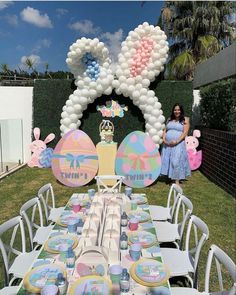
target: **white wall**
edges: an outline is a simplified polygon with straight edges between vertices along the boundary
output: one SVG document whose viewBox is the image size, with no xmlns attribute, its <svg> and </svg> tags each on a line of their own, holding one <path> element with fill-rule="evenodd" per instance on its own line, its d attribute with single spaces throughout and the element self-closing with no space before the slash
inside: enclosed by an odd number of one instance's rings
<svg viewBox="0 0 236 295">
<path fill-rule="evenodd" d="M 32 122 L 32 111 L 33 91 L 33 87 L 12 87 L 2 86 L 0 89 L 0 120 L 5 120 L 2 123 L 2 140 L 3 144 L 2 153 L 8 158 L 2 160 L 7 161 L 14 161 L 21 158 L 22 150 L 23 146 L 23 162 L 26 162 L 30 159 L 31 153 L 29 149 L 29 146 L 31 142 Z M 22 119 L 23 137 L 22 143 L 21 141 L 21 134 L 19 134 L 21 131 L 21 123 L 19 119 Z M 11 120 L 9 119 L 17 119 L 19 120 Z M 7 119 L 10 121 L 5 121 Z"/>
</svg>

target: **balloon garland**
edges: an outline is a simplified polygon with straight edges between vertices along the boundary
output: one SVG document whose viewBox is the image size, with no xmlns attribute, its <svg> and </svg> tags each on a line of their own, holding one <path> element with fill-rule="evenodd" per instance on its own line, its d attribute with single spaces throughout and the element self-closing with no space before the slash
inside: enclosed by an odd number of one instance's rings
<svg viewBox="0 0 236 295">
<path fill-rule="evenodd" d="M 109 95 L 114 88 L 118 95 L 122 94 L 126 97 L 130 97 L 135 105 L 139 107 L 143 114 L 146 122 L 146 133 L 151 136 L 154 142 L 159 146 L 162 142 L 162 138 L 165 118 L 164 118 L 160 103 L 154 92 L 148 88 L 150 84 L 164 69 L 164 64 L 167 60 L 168 44 L 166 34 L 158 27 L 154 27 L 146 22 L 137 27 L 134 31 L 130 31 L 126 40 L 122 43 L 121 52 L 118 57 L 118 63 L 114 76 L 111 67 L 111 61 L 108 50 L 97 38 L 93 39 L 81 38 L 71 45 L 66 61 L 69 67 L 76 78 L 75 82 L 77 89 L 69 97 L 61 115 L 61 135 L 71 130 L 78 129 L 81 124 L 80 120 L 84 111 L 89 103 L 93 103 L 95 99 L 103 94 Z"/>
</svg>

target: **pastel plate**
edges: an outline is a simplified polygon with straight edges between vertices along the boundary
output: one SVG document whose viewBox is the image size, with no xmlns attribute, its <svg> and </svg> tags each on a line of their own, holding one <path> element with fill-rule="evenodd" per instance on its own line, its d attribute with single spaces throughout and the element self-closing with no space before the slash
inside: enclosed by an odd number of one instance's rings
<svg viewBox="0 0 236 295">
<path fill-rule="evenodd" d="M 64 234 L 66 235 L 60 235 L 54 236 L 50 238 L 46 241 L 45 246 L 44 245 L 45 250 L 51 253 L 59 253 L 60 251 L 60 246 L 62 245 L 66 245 L 69 247 L 67 248 L 71 247 L 74 249 L 78 244 L 78 240 L 75 236 Z"/>
<path fill-rule="evenodd" d="M 168 270 L 164 264 L 154 259 L 141 259 L 134 263 L 131 267 L 130 271 L 132 278 L 140 284 L 146 286 L 153 287 L 163 285 L 166 283 L 169 278 L 170 275 Z"/>
<path fill-rule="evenodd" d="M 141 210 L 138 210 L 134 211 L 130 211 L 128 215 L 129 220 L 130 219 L 134 219 L 132 218 L 138 219 L 139 223 L 146 222 L 150 220 L 151 218 L 150 214 L 149 214 L 146 212 Z"/>
<path fill-rule="evenodd" d="M 83 294 L 96 295 L 108 295 L 112 294 L 112 286 L 110 282 L 110 281 L 103 277 L 94 275 L 89 276 L 83 277 L 76 281 L 71 287 L 69 291 L 69 295 L 79 295 Z"/>
<path fill-rule="evenodd" d="M 45 265 L 39 266 L 35 268 L 28 272 L 24 278 L 23 283 L 26 290 L 32 293 L 40 293 L 41 289 L 46 285 L 44 284 L 51 282 L 52 284 L 56 281 L 58 273 L 63 273 L 64 277 L 66 277 L 66 272 L 64 268 L 55 264 L 49 264 Z"/>
<path fill-rule="evenodd" d="M 132 197 L 131 195 L 132 200 L 136 202 L 138 206 L 139 205 L 146 204 L 147 202 L 147 198 L 146 197 L 141 195 L 136 195 L 138 196 L 134 196 Z"/>
<path fill-rule="evenodd" d="M 77 220 L 81 218 L 83 215 L 83 213 L 75 213 L 72 211 L 64 211 L 58 220 L 57 223 L 58 224 L 65 227 L 68 225 L 69 221 L 73 220 Z"/>
<path fill-rule="evenodd" d="M 134 232 L 130 232 L 129 235 L 129 244 L 138 243 L 140 243 L 141 244 L 143 248 L 147 248 L 153 246 L 156 242 L 157 244 L 157 240 L 155 235 L 149 232 L 145 231 L 136 231 Z"/>
</svg>

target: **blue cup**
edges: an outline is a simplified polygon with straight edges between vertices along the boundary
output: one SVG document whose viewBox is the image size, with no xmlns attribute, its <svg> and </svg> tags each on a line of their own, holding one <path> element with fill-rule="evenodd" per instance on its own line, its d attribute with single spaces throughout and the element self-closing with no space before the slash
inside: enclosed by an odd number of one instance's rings
<svg viewBox="0 0 236 295">
<path fill-rule="evenodd" d="M 73 234 L 77 233 L 77 230 L 78 220 L 74 219 L 70 220 L 69 219 L 67 226 L 68 231 L 69 233 L 73 233 Z"/>
<path fill-rule="evenodd" d="M 88 192 L 89 197 L 94 197 L 95 193 L 95 189 L 89 189 Z"/>
<path fill-rule="evenodd" d="M 139 260 L 141 256 L 141 252 L 142 248 L 141 244 L 135 243 L 131 245 L 130 248 L 129 252 L 130 256 L 131 257 L 133 261 L 135 261 Z"/>
<path fill-rule="evenodd" d="M 125 187 L 125 195 L 129 197 L 129 199 L 132 193 L 132 188 L 128 187 Z"/>
</svg>

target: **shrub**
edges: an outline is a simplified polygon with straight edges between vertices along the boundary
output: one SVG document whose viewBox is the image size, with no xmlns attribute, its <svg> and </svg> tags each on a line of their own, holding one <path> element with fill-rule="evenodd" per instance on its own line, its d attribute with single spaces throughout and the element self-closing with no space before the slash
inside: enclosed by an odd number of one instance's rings
<svg viewBox="0 0 236 295">
<path fill-rule="evenodd" d="M 214 129 L 229 131 L 236 131 L 236 79 L 229 79 L 213 83 L 211 85 L 200 88 L 200 94 L 201 98 L 200 105 L 200 112 L 202 124 L 206 127 Z"/>
</svg>

